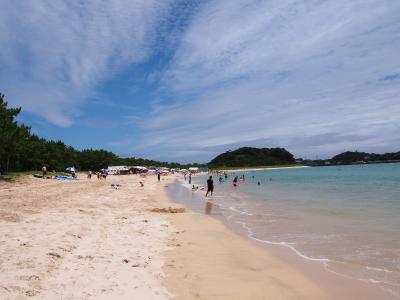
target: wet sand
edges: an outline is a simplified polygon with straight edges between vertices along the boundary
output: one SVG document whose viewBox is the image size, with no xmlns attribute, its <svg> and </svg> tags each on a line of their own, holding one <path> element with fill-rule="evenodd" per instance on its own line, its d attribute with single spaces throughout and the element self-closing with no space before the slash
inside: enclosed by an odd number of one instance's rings
<svg viewBox="0 0 400 300">
<path fill-rule="evenodd" d="M 188 210 L 183 214 L 171 214 L 165 217 L 178 229 L 177 240 L 177 248 L 167 251 L 164 269 L 166 276 L 164 280 L 167 289 L 176 296 L 176 299 L 329 299 L 328 295 L 314 282 L 310 280 L 300 272 L 296 270 L 264 249 L 255 245 L 250 241 L 237 235 L 217 220 L 206 215 Z M 164 197 L 163 192 L 160 188 L 158 193 Z"/>
</svg>

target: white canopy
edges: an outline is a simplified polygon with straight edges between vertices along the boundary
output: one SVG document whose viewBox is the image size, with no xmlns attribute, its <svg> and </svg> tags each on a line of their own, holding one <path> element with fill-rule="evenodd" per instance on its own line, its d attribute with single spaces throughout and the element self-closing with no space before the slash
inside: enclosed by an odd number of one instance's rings
<svg viewBox="0 0 400 300">
<path fill-rule="evenodd" d="M 132 168 L 142 170 L 147 170 L 147 168 L 142 166 L 135 166 Z"/>
</svg>

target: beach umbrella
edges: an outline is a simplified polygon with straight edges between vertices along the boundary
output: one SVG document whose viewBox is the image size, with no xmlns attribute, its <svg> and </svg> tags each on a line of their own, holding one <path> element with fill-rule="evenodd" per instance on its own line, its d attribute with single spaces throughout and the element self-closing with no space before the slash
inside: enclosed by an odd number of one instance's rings
<svg viewBox="0 0 400 300">
<path fill-rule="evenodd" d="M 68 171 L 72 173 L 75 173 L 76 171 L 75 167 L 70 167 L 66 168 L 66 171 Z"/>
</svg>

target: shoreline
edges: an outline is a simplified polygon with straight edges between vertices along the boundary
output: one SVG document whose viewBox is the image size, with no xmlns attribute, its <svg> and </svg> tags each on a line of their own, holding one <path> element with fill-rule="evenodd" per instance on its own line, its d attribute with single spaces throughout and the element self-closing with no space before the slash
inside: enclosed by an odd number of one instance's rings
<svg viewBox="0 0 400 300">
<path fill-rule="evenodd" d="M 347 277 L 329 269 L 325 263 L 325 261 L 320 259 L 312 260 L 305 259 L 290 247 L 286 247 L 286 245 L 276 244 L 270 244 L 266 242 L 252 238 L 245 230 L 238 225 L 234 226 L 224 219 L 219 212 L 207 216 L 207 202 L 202 199 L 196 199 L 203 203 L 195 203 L 191 202 L 189 206 L 182 201 L 173 201 L 195 210 L 196 214 L 202 215 L 205 218 L 213 219 L 219 222 L 226 230 L 230 231 L 239 238 L 248 241 L 255 247 L 260 248 L 265 251 L 265 255 L 272 255 L 275 259 L 289 263 L 289 267 L 299 272 L 313 283 L 318 283 L 318 287 L 320 288 L 330 297 L 334 299 L 350 299 L 354 298 L 365 299 L 399 299 L 394 296 L 382 290 L 379 286 L 375 286 L 373 283 L 360 280 L 353 278 Z"/>
<path fill-rule="evenodd" d="M 163 269 L 165 273 L 164 283 L 168 290 L 175 295 L 177 299 L 330 299 L 324 290 L 306 276 L 269 252 L 250 241 L 238 235 L 227 227 L 220 221 L 211 217 L 194 211 L 187 207 L 187 211 L 182 214 L 171 214 L 166 216 L 169 222 L 180 232 L 176 237 L 179 247 L 166 251 L 166 260 Z M 166 201 L 174 203 L 165 190 L 159 190 L 159 194 L 163 195 Z"/>
</svg>

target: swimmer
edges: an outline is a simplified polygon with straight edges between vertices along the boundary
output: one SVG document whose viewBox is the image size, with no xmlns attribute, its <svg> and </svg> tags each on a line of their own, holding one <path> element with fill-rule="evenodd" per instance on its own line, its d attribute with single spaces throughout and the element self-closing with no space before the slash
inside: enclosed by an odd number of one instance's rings
<svg viewBox="0 0 400 300">
<path fill-rule="evenodd" d="M 238 178 L 236 175 L 233 180 L 233 186 L 236 187 L 237 185 Z"/>
<path fill-rule="evenodd" d="M 257 185 L 261 186 L 259 185 L 261 184 L 259 180 L 257 184 Z"/>
</svg>

